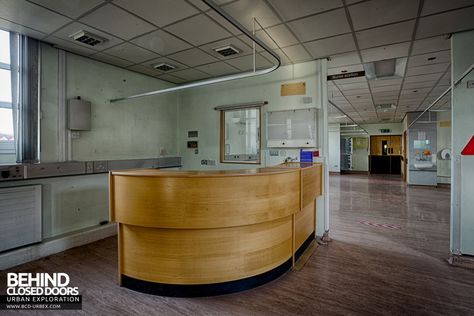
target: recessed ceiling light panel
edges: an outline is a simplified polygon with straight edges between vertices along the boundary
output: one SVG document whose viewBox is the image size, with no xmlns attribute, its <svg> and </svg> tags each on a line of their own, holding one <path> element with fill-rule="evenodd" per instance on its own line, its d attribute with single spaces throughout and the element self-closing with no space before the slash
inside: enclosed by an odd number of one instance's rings
<svg viewBox="0 0 474 316">
<path fill-rule="evenodd" d="M 402 78 L 405 72 L 407 62 L 407 58 L 397 58 L 395 59 L 389 59 L 377 61 L 372 62 L 363 64 L 363 65 L 367 79 L 370 80 L 391 79 Z"/>
</svg>

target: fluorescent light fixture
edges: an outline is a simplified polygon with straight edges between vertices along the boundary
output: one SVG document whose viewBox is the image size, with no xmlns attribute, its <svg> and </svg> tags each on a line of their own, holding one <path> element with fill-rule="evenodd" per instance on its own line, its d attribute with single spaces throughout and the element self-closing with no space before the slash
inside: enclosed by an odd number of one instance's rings
<svg viewBox="0 0 474 316">
<path fill-rule="evenodd" d="M 371 62 L 363 64 L 366 76 L 368 80 L 394 79 L 403 77 L 405 72 L 407 61 L 407 57 L 402 57 L 404 58 L 389 59 Z"/>
</svg>

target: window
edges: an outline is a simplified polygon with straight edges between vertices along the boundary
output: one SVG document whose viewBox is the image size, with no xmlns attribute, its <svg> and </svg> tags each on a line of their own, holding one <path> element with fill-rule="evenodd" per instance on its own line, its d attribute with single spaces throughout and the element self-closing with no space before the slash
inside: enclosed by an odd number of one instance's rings
<svg viewBox="0 0 474 316">
<path fill-rule="evenodd" d="M 0 30 L 0 164 L 9 164 L 17 162 L 37 162 L 39 157 L 39 59 L 39 42 L 26 36 Z"/>
<path fill-rule="evenodd" d="M 251 163 L 260 164 L 260 126 L 261 121 L 260 106 L 256 107 L 251 107 L 228 109 L 221 110 L 221 132 L 220 161 L 226 163 Z"/>
<path fill-rule="evenodd" d="M 14 114 L 12 104 L 11 65 L 10 58 L 10 33 L 5 31 L 0 30 L 0 164 L 5 163 L 11 163 L 16 161 L 14 134 Z"/>
</svg>

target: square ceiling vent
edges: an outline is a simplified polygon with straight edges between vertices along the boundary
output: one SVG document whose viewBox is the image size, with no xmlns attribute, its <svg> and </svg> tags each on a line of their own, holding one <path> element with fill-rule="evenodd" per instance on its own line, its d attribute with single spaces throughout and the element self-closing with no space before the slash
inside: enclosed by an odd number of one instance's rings
<svg viewBox="0 0 474 316">
<path fill-rule="evenodd" d="M 367 79 L 370 80 L 391 79 L 402 78 L 405 72 L 407 62 L 407 58 L 405 57 L 403 58 L 389 59 L 377 61 L 366 63 L 363 65 Z"/>
<path fill-rule="evenodd" d="M 176 68 L 176 66 L 169 64 L 165 63 L 161 63 L 159 64 L 153 65 L 153 68 L 164 72 L 168 72 Z"/>
<path fill-rule="evenodd" d="M 87 31 L 82 30 L 78 32 L 77 32 L 70 36 L 74 41 L 77 41 L 92 47 L 103 43 L 107 41 L 107 39 Z"/>
<path fill-rule="evenodd" d="M 383 112 L 387 112 L 392 111 L 396 109 L 396 105 L 392 103 L 389 103 L 385 104 L 377 104 L 375 107 L 377 111 Z"/>
<path fill-rule="evenodd" d="M 226 57 L 238 54 L 240 53 L 240 50 L 234 46 L 232 45 L 227 45 L 225 46 L 212 49 L 217 52 L 219 54 L 224 57 Z"/>
</svg>

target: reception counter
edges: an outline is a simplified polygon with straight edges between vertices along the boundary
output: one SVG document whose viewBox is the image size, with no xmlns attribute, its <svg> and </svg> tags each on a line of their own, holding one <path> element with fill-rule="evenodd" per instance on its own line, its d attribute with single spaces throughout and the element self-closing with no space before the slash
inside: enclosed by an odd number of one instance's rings
<svg viewBox="0 0 474 316">
<path fill-rule="evenodd" d="M 217 171 L 172 171 L 152 169 L 145 169 L 110 172 L 110 219 L 118 223 L 119 283 L 123 286 L 142 292 L 170 296 L 202 296 L 229 293 L 257 286 L 273 279 L 286 272 L 313 238 L 316 225 L 316 197 L 321 195 L 321 164 L 290 163 L 269 168 Z"/>
</svg>

